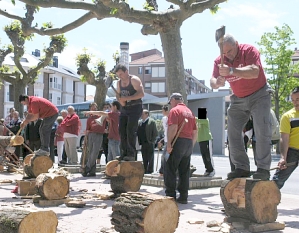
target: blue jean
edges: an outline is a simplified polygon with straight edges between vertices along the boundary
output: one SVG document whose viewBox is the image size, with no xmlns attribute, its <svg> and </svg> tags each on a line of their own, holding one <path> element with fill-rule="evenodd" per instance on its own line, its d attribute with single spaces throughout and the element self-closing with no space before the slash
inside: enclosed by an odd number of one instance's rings
<svg viewBox="0 0 299 233">
<path fill-rule="evenodd" d="M 230 155 L 231 160 L 235 167 L 241 169 L 249 171 L 250 167 L 249 159 L 244 147 L 244 141 L 242 136 L 242 132 L 244 127 L 248 121 L 250 116 L 252 115 L 256 139 L 256 158 L 257 167 L 268 170 L 270 169 L 271 159 L 271 133 L 270 114 L 271 98 L 270 93 L 271 89 L 266 84 L 264 87 L 252 94 L 243 98 L 239 98 L 233 94 L 231 97 L 231 103 L 228 109 L 228 136 Z"/>
<path fill-rule="evenodd" d="M 287 166 L 287 168 L 283 170 L 280 170 L 278 168 L 272 178 L 274 182 L 275 181 L 279 189 L 281 189 L 286 181 L 297 167 L 298 166 L 299 156 L 299 150 L 297 149 L 289 148 L 287 154 L 287 156 L 286 163 L 297 162 L 296 164 L 291 166 Z"/>
<path fill-rule="evenodd" d="M 121 140 L 120 144 L 121 150 L 121 157 L 133 157 L 137 160 L 136 143 L 137 132 L 138 124 L 138 120 L 140 119 L 142 111 L 142 106 L 141 104 L 139 105 L 135 105 L 126 107 L 122 107 L 120 116 L 119 117 L 119 132 Z"/>
<path fill-rule="evenodd" d="M 112 160 L 116 160 L 114 159 L 118 156 L 120 156 L 120 141 L 113 139 L 108 139 L 108 162 Z"/>
<path fill-rule="evenodd" d="M 165 192 L 166 196 L 168 196 L 176 198 L 176 185 L 177 175 L 176 173 L 178 169 L 178 179 L 179 177 L 177 189 L 179 192 L 181 198 L 186 199 L 188 198 L 189 181 L 190 173 L 190 164 L 191 156 L 193 148 L 193 144 L 191 139 L 182 138 L 178 138 L 175 144 L 174 144 L 172 152 L 167 161 L 164 165 L 164 174 Z"/>
<path fill-rule="evenodd" d="M 44 118 L 41 124 L 39 129 L 41 145 L 40 149 L 44 150 L 45 151 L 49 152 L 50 139 L 52 128 L 52 127 L 58 116 L 58 113 L 54 115 L 53 116 Z"/>
</svg>

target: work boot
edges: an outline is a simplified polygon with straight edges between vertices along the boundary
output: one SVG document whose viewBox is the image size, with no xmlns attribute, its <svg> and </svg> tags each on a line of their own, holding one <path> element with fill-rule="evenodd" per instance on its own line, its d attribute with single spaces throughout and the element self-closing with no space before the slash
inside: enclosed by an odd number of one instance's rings
<svg viewBox="0 0 299 233">
<path fill-rule="evenodd" d="M 235 178 L 250 177 L 251 173 L 250 175 L 250 171 L 245 170 L 238 168 L 233 171 L 227 174 L 227 179 L 230 180 Z"/>
<path fill-rule="evenodd" d="M 187 198 L 184 198 L 180 196 L 180 197 L 176 199 L 176 203 L 177 202 L 181 204 L 187 204 L 188 203 Z"/>
<path fill-rule="evenodd" d="M 253 179 L 269 180 L 270 176 L 270 174 L 269 170 L 264 169 L 260 168 L 258 168 L 256 172 L 253 175 Z"/>
<path fill-rule="evenodd" d="M 49 156 L 50 154 L 50 152 L 49 151 L 45 151 L 45 150 L 40 149 L 34 152 L 35 156 L 43 156 L 44 155 Z"/>
</svg>

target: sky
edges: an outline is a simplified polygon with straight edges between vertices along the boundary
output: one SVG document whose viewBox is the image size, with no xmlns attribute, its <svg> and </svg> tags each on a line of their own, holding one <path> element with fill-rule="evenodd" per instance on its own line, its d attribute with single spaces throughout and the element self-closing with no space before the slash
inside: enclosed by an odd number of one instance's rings
<svg viewBox="0 0 299 233">
<path fill-rule="evenodd" d="M 224 24 L 226 27 L 226 33 L 232 34 L 239 43 L 247 43 L 259 47 L 257 43 L 265 32 L 275 32 L 274 26 L 280 27 L 284 24 L 289 25 L 294 32 L 293 37 L 298 42 L 289 49 L 299 48 L 299 17 L 298 13 L 299 1 L 295 0 L 282 1 L 278 0 L 229 0 L 220 5 L 220 10 L 214 15 L 207 10 L 200 14 L 194 15 L 183 23 L 181 30 L 182 46 L 184 65 L 185 69 L 192 69 L 193 76 L 200 80 L 205 80 L 205 84 L 210 87 L 209 82 L 212 72 L 214 59 L 218 56 L 220 52 L 215 39 L 215 31 Z M 88 53 L 92 53 L 95 57 L 107 61 L 106 70 L 110 70 L 114 65 L 112 54 L 119 50 L 119 46 L 120 42 L 129 42 L 129 53 L 134 53 L 155 48 L 163 52 L 159 35 L 153 36 L 143 36 L 140 31 L 142 26 L 134 23 L 130 23 L 117 19 L 111 19 L 97 20 L 93 19 L 76 29 L 65 34 L 68 40 L 68 45 L 62 54 L 57 54 L 60 64 L 76 70 L 75 56 L 80 53 L 86 48 Z M 55 27 L 60 27 L 74 20 L 85 13 L 79 10 L 67 10 L 55 8 L 41 9 L 35 16 L 35 21 L 40 25 L 44 22 L 52 22 Z M 32 42 L 26 42 L 26 52 L 30 53 L 36 49 L 42 50 L 49 43 L 50 39 L 45 36 L 41 36 L 37 35 Z M 24 15 L 24 5 L 20 2 L 16 0 L 16 6 L 11 5 L 11 0 L 0 0 L 0 9 L 4 9 L 11 14 Z M 128 3 L 136 9 L 141 9 L 144 2 L 143 0 L 128 0 Z M 172 4 L 164 0 L 157 0 L 160 11 L 164 11 Z M 4 31 L 0 30 L 1 46 L 10 42 Z M 0 15 L 0 27 L 2 29 L 8 24 L 12 21 Z M 94 95 L 95 88 L 88 84 L 87 95 Z"/>
</svg>

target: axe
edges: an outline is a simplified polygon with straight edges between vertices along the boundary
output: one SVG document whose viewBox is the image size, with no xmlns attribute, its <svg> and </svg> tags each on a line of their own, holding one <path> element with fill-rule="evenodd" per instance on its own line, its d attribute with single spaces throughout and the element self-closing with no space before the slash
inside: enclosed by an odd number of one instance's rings
<svg viewBox="0 0 299 233">
<path fill-rule="evenodd" d="M 186 118 L 185 118 L 182 124 L 176 134 L 174 139 L 173 140 L 171 144 L 171 147 L 173 147 L 177 139 L 185 124 L 188 123 L 188 119 Z M 165 158 L 166 163 L 169 158 L 170 154 L 167 152 L 166 151 Z"/>
<path fill-rule="evenodd" d="M 111 88 L 110 87 L 113 89 L 117 96 L 121 96 L 120 95 L 113 85 L 112 86 L 113 80 L 111 77 L 112 76 L 107 76 L 103 79 L 104 81 L 104 83 L 107 88 Z"/>
<path fill-rule="evenodd" d="M 223 62 L 224 58 L 223 51 L 223 38 L 225 34 L 225 26 L 224 26 L 220 27 L 220 28 L 216 30 L 215 35 L 216 43 L 217 41 L 220 48 L 221 63 L 221 67 L 223 67 Z"/>
</svg>

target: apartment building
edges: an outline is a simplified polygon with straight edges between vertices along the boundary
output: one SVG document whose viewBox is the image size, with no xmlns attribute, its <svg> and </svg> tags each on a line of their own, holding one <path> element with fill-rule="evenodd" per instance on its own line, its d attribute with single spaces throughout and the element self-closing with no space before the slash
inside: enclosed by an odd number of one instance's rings
<svg viewBox="0 0 299 233">
<path fill-rule="evenodd" d="M 131 62 L 129 64 L 129 73 L 138 76 L 141 80 L 144 86 L 144 89 L 146 93 L 153 95 L 157 97 L 167 97 L 167 76 L 165 70 L 165 62 L 164 58 L 159 50 L 155 49 L 150 49 L 152 50 L 143 51 L 136 53 L 130 54 L 131 58 Z M 185 80 L 186 94 L 189 95 L 191 94 L 206 93 L 212 92 L 212 90 L 206 86 L 204 80 L 199 80 L 192 75 L 192 69 L 185 69 Z"/>
<path fill-rule="evenodd" d="M 59 64 L 58 57 L 54 55 L 52 64 L 44 68 L 40 71 L 36 80 L 34 84 L 29 84 L 27 88 L 27 94 L 37 96 L 43 97 L 51 101 L 54 105 L 59 105 L 67 103 L 76 103 L 86 101 L 86 83 L 82 82 L 76 72 L 67 67 Z M 3 81 L 3 85 L 0 90 L 0 100 L 4 104 L 0 106 L 0 116 L 4 117 L 9 113 L 9 108 L 13 107 L 14 103 L 13 104 L 14 98 L 13 91 L 14 89 L 10 83 Z M 40 50 L 36 50 L 30 54 L 24 54 L 21 60 L 21 64 L 25 70 L 37 65 L 40 60 Z M 13 70 L 14 65 L 13 58 L 14 54 L 8 54 L 2 64 L 7 65 Z"/>
</svg>

